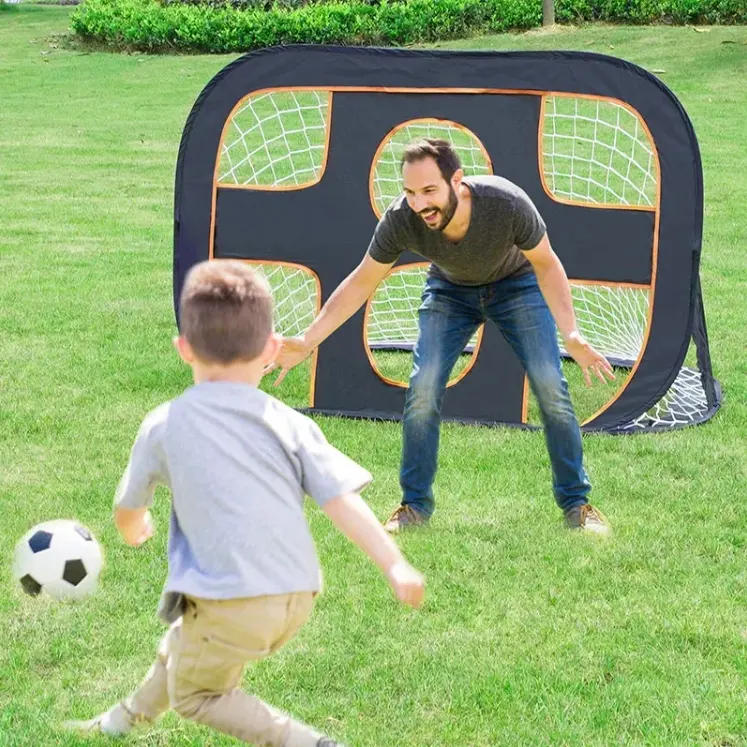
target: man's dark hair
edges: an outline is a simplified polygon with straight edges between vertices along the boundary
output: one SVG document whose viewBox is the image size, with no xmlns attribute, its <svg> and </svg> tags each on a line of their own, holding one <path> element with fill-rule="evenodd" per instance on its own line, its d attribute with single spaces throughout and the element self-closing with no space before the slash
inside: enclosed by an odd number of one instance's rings
<svg viewBox="0 0 747 747">
<path fill-rule="evenodd" d="M 450 182 L 455 172 L 462 167 L 459 156 L 449 141 L 436 138 L 418 138 L 407 145 L 402 155 L 401 164 L 418 162 L 431 157 L 436 163 L 445 181 Z"/>
</svg>

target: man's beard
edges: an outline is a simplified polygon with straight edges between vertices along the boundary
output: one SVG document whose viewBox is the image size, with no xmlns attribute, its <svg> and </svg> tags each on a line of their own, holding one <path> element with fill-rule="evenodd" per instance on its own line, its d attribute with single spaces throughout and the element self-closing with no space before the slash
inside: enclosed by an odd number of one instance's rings
<svg viewBox="0 0 747 747">
<path fill-rule="evenodd" d="M 454 215 L 458 206 L 458 198 L 456 193 L 451 184 L 449 184 L 449 198 L 444 208 L 437 208 L 438 213 L 442 216 L 438 224 L 432 225 L 424 221 L 430 230 L 437 230 L 442 231 L 448 226 Z M 429 213 L 431 208 L 420 212 L 422 219 L 423 213 Z"/>
</svg>

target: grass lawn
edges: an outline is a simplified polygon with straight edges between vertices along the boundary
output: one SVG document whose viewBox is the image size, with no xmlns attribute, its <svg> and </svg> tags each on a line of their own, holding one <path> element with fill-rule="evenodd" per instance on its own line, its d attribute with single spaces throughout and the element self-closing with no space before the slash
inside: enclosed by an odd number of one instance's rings
<svg viewBox="0 0 747 747">
<path fill-rule="evenodd" d="M 747 341 L 747 222 L 747 28 L 591 27 L 483 38 L 440 46 L 489 49 L 584 49 L 614 54 L 660 72 L 692 117 L 703 154 L 706 208 L 702 276 L 714 367 L 727 396 L 722 412 L 708 425 L 667 434 L 584 438 L 595 501 L 611 520 L 616 532 L 607 543 L 564 532 L 550 490 L 548 462 L 541 433 L 445 426 L 437 490 L 439 509 L 429 529 L 402 537 L 401 546 L 428 578 L 428 601 L 420 613 L 397 607 L 378 572 L 313 508 L 308 509 L 328 585 L 310 624 L 282 652 L 247 671 L 246 687 L 355 747 L 485 747 L 499 745 L 694 745 L 730 747 L 747 744 Z M 160 534 L 138 552 L 121 545 L 110 522 L 111 499 L 139 424 L 147 410 L 180 392 L 191 380 L 172 350 L 171 235 L 174 166 L 182 127 L 199 90 L 231 57 L 118 55 L 65 47 L 55 35 L 66 33 L 69 8 L 22 6 L 0 13 L 0 542 L 0 746 L 71 746 L 80 742 L 54 728 L 63 719 L 89 717 L 128 693 L 148 668 L 162 629 L 154 614 L 166 568 L 167 495 L 160 495 L 155 512 Z M 77 517 L 97 535 L 108 557 L 99 593 L 81 605 L 26 598 L 9 578 L 13 544 L 33 523 L 55 517 Z M 365 496 L 382 518 L 398 503 L 399 424 L 319 419 L 329 439 L 372 471 L 377 479 Z M 234 741 L 168 715 L 151 731 L 126 738 L 123 745 L 229 745 Z M 294 382 L 277 393 L 293 399 Z"/>
</svg>

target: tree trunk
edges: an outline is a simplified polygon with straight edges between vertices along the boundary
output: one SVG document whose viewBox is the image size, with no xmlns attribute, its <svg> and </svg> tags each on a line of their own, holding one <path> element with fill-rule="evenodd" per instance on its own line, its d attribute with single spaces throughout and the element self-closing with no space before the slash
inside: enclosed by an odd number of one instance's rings
<svg viewBox="0 0 747 747">
<path fill-rule="evenodd" d="M 543 0 L 543 26 L 551 26 L 555 23 L 554 0 Z"/>
</svg>

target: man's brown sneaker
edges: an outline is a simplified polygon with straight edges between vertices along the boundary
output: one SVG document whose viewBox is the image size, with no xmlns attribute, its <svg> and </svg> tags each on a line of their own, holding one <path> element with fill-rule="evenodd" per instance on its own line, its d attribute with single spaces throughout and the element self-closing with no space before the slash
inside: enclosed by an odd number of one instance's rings
<svg viewBox="0 0 747 747">
<path fill-rule="evenodd" d="M 429 518 L 407 505 L 400 505 L 391 515 L 384 525 L 385 530 L 390 533 L 396 533 L 403 529 L 427 524 Z"/>
<path fill-rule="evenodd" d="M 601 535 L 608 535 L 611 531 L 609 524 L 604 516 L 595 508 L 587 503 L 582 505 L 573 507 L 565 512 L 565 520 L 568 527 L 574 529 L 580 529 L 584 531 Z"/>
</svg>

